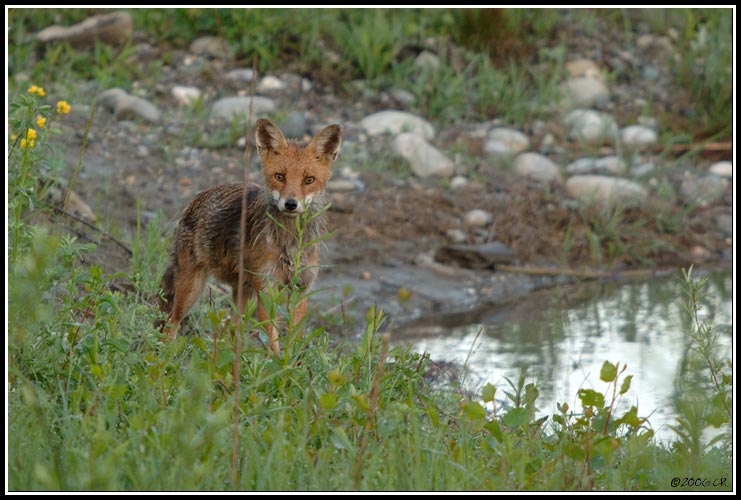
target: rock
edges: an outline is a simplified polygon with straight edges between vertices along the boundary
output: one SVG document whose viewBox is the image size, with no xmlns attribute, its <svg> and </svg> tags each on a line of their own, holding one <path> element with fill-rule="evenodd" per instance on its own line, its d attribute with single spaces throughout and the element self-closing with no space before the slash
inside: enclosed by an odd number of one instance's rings
<svg viewBox="0 0 741 500">
<path fill-rule="evenodd" d="M 722 177 L 729 178 L 729 179 L 733 177 L 733 165 L 731 161 L 720 161 L 715 163 L 709 167 L 709 172 L 714 175 Z"/>
<path fill-rule="evenodd" d="M 604 81 L 604 77 L 598 65 L 593 61 L 586 59 L 577 59 L 566 63 L 566 69 L 572 78 L 584 77 L 600 81 Z"/>
<path fill-rule="evenodd" d="M 276 77 L 271 75 L 266 75 L 268 76 L 263 77 L 260 82 L 257 86 L 257 91 L 262 92 L 277 91 L 285 89 L 286 85 L 283 81 Z"/>
<path fill-rule="evenodd" d="M 326 189 L 330 192 L 339 192 L 362 191 L 365 186 L 360 180 L 344 179 L 333 179 L 327 182 Z"/>
<path fill-rule="evenodd" d="M 529 177 L 544 182 L 556 181 L 561 183 L 562 179 L 558 167 L 549 159 L 541 154 L 530 152 L 526 152 L 517 156 L 514 161 L 514 170 L 520 175 Z"/>
<path fill-rule="evenodd" d="M 609 92 L 605 84 L 600 80 L 587 77 L 572 78 L 561 84 L 562 99 L 561 104 L 563 109 L 587 108 L 597 105 L 601 105 L 608 101 L 609 97 Z"/>
<path fill-rule="evenodd" d="M 389 93 L 393 99 L 406 106 L 413 105 L 416 99 L 414 95 L 410 92 L 406 90 L 397 88 L 393 88 L 389 90 Z"/>
<path fill-rule="evenodd" d="M 229 79 L 244 82 L 252 82 L 253 78 L 254 78 L 254 74 L 253 70 L 249 68 L 243 69 L 235 69 L 228 72 L 226 76 Z"/>
<path fill-rule="evenodd" d="M 673 52 L 673 46 L 671 41 L 668 37 L 662 36 L 657 36 L 650 34 L 644 34 L 637 37 L 634 44 L 645 60 L 652 60 L 662 64 L 668 61 Z"/>
<path fill-rule="evenodd" d="M 501 156 L 514 155 L 523 151 L 529 147 L 529 138 L 517 130 L 501 127 L 497 127 L 488 132 L 484 145 L 484 152 L 489 155 L 494 156 Z"/>
<path fill-rule="evenodd" d="M 300 86 L 301 86 L 301 90 L 303 93 L 307 93 L 311 91 L 313 89 L 313 85 L 311 81 L 310 80 L 306 78 L 302 78 Z"/>
<path fill-rule="evenodd" d="M 292 111 L 287 116 L 285 120 L 281 122 L 281 128 L 285 136 L 289 138 L 296 138 L 301 139 L 307 133 L 307 125 L 304 112 L 298 111 Z"/>
<path fill-rule="evenodd" d="M 715 203 L 721 200 L 725 194 L 729 184 L 727 179 L 713 175 L 709 175 L 701 177 L 697 177 L 693 175 L 688 175 L 682 182 L 680 186 L 680 193 L 684 202 L 689 205 L 695 205 L 705 207 Z"/>
<path fill-rule="evenodd" d="M 434 256 L 435 260 L 446 264 L 455 263 L 461 267 L 473 269 L 494 269 L 497 264 L 509 264 L 513 262 L 515 257 L 511 249 L 499 242 L 491 242 L 475 245 L 467 245 L 461 244 L 442 246 L 437 249 Z"/>
<path fill-rule="evenodd" d="M 440 62 L 439 57 L 430 51 L 425 50 L 420 52 L 416 58 L 415 57 L 414 65 L 421 69 L 426 70 L 432 71 L 437 70 L 440 66 Z"/>
<path fill-rule="evenodd" d="M 640 204 L 647 198 L 647 192 L 643 187 L 632 181 L 616 177 L 593 175 L 577 175 L 568 179 L 565 184 L 568 194 L 572 197 L 588 203 L 596 203 L 607 205 L 618 203 L 627 205 Z"/>
<path fill-rule="evenodd" d="M 446 230 L 446 235 L 448 239 L 457 244 L 465 242 L 467 238 L 466 234 L 463 230 L 455 228 Z"/>
<path fill-rule="evenodd" d="M 391 145 L 392 151 L 408 161 L 413 172 L 417 177 L 424 178 L 432 176 L 449 177 L 453 174 L 453 162 L 444 155 L 420 136 L 413 133 L 401 133 L 395 137 Z"/>
<path fill-rule="evenodd" d="M 485 227 L 489 225 L 493 220 L 493 215 L 489 212 L 484 210 L 478 209 L 474 209 L 467 212 L 464 216 L 464 223 L 469 226 L 474 227 Z"/>
<path fill-rule="evenodd" d="M 141 118 L 151 123 L 159 123 L 161 114 L 157 107 L 141 97 L 131 95 L 122 89 L 118 88 L 112 88 L 101 93 L 98 97 L 98 103 L 113 112 L 117 119 L 122 120 Z"/>
<path fill-rule="evenodd" d="M 468 184 L 468 179 L 462 176 L 458 175 L 453 177 L 450 182 L 450 186 L 452 190 L 457 190 L 465 188 Z"/>
<path fill-rule="evenodd" d="M 59 186 L 54 186 L 49 190 L 48 195 L 52 202 L 61 208 L 63 208 L 68 212 L 76 215 L 90 222 L 95 222 L 96 217 L 93 211 L 85 201 L 74 191 L 69 192 L 69 198 L 66 207 L 63 207 L 65 196 L 67 196 L 67 188 L 63 188 Z"/>
<path fill-rule="evenodd" d="M 171 89 L 171 93 L 176 100 L 181 104 L 188 105 L 197 100 L 201 95 L 201 91 L 197 87 L 189 86 L 181 86 L 177 85 Z"/>
<path fill-rule="evenodd" d="M 230 60 L 232 59 L 231 47 L 227 41 L 221 38 L 213 36 L 205 36 L 195 39 L 190 45 L 190 51 L 196 54 L 210 57 L 215 59 Z"/>
<path fill-rule="evenodd" d="M 244 97 L 238 96 L 236 97 L 228 97 L 222 98 L 215 102 L 212 107 L 211 114 L 213 118 L 230 121 L 237 115 L 241 114 L 248 118 L 249 114 L 251 97 L 246 96 Z M 262 115 L 276 111 L 276 102 L 269 98 L 260 96 L 254 96 L 253 123 Z"/>
<path fill-rule="evenodd" d="M 634 148 L 639 148 L 656 144 L 658 140 L 658 136 L 655 130 L 649 127 L 641 125 L 633 125 L 622 128 L 621 132 L 622 144 L 627 147 Z"/>
<path fill-rule="evenodd" d="M 607 140 L 613 140 L 617 137 L 618 129 L 617 125 L 612 115 L 591 110 L 577 109 L 568 113 L 562 120 L 564 124 L 570 127 L 569 138 L 582 142 L 590 143 L 601 142 Z"/>
<path fill-rule="evenodd" d="M 434 137 L 435 133 L 433 126 L 427 121 L 420 117 L 410 113 L 393 110 L 385 110 L 367 116 L 361 120 L 360 124 L 368 134 L 373 136 L 382 134 L 387 132 L 395 135 L 404 132 L 409 132 L 417 135 L 429 141 Z"/>
<path fill-rule="evenodd" d="M 690 248 L 689 253 L 690 257 L 695 261 L 702 261 L 710 259 L 712 256 L 712 252 L 706 248 L 700 245 L 695 245 Z"/>
<path fill-rule="evenodd" d="M 617 174 L 623 172 L 627 169 L 627 165 L 623 160 L 613 155 L 600 158 L 581 158 L 567 165 L 565 169 L 567 173 L 572 174 L 599 173 Z"/>
<path fill-rule="evenodd" d="M 96 41 L 115 46 L 122 45 L 132 38 L 133 30 L 133 23 L 131 15 L 124 11 L 118 11 L 113 13 L 93 16 L 79 23 L 69 27 L 51 26 L 40 31 L 37 35 L 38 40 L 43 43 L 61 42 L 65 41 L 75 48 L 92 47 Z"/>
</svg>

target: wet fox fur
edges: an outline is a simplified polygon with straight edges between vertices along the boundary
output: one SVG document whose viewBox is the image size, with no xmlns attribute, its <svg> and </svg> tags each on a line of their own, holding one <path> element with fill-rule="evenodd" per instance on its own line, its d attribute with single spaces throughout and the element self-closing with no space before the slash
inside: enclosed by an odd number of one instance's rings
<svg viewBox="0 0 741 500">
<path fill-rule="evenodd" d="M 173 340 L 183 319 L 198 300 L 209 276 L 215 276 L 220 281 L 231 286 L 233 302 L 242 312 L 248 299 L 257 299 L 257 315 L 260 322 L 268 321 L 268 314 L 259 293 L 273 283 L 288 285 L 294 275 L 297 244 L 294 218 L 308 210 L 323 207 L 323 193 L 341 146 L 341 127 L 335 124 L 324 128 L 309 143 L 287 140 L 281 130 L 267 118 L 257 120 L 256 142 L 264 176 L 264 185 L 233 183 L 221 185 L 199 193 L 185 209 L 179 223 L 169 265 L 164 274 L 161 285 L 163 292 L 160 308 L 169 316 L 162 331 L 168 339 Z M 299 289 L 308 289 L 316 279 L 319 260 L 319 244 L 314 244 L 302 250 L 298 283 Z M 242 201 L 245 191 L 247 197 L 242 304 L 238 304 L 240 245 L 240 220 Z M 326 233 L 324 220 L 321 214 L 310 219 L 303 229 L 303 242 L 312 241 Z M 280 350 L 277 330 L 271 326 L 267 329 L 270 349 L 278 356 Z M 295 325 L 306 313 L 306 299 L 296 306 L 292 319 Z"/>
</svg>

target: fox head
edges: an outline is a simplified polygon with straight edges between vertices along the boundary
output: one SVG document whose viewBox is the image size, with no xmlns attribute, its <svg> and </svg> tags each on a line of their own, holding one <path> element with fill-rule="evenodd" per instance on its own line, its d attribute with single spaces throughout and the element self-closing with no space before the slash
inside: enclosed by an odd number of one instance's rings
<svg viewBox="0 0 741 500">
<path fill-rule="evenodd" d="M 278 210 L 285 215 L 296 216 L 302 213 L 316 200 L 320 197 L 331 175 L 331 166 L 338 156 L 342 140 L 340 125 L 335 124 L 327 126 L 308 143 L 287 140 L 281 130 L 270 119 L 262 118 L 257 121 L 256 136 L 257 150 L 260 156 L 266 185 Z"/>
</svg>

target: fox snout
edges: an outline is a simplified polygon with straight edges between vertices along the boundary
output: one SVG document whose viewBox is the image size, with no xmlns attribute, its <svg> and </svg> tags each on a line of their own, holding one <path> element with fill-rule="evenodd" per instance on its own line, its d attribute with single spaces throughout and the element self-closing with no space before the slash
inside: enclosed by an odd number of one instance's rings
<svg viewBox="0 0 741 500">
<path fill-rule="evenodd" d="M 288 197 L 282 197 L 279 191 L 275 190 L 272 193 L 273 199 L 279 211 L 284 214 L 290 216 L 297 216 L 303 213 L 307 207 L 310 207 L 314 197 L 311 194 L 302 200 L 297 199 L 295 194 Z"/>
</svg>

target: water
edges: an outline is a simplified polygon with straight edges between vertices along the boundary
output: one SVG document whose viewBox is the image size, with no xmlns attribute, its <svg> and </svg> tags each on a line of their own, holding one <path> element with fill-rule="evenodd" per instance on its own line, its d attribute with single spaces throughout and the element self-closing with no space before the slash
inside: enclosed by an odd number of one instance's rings
<svg viewBox="0 0 741 500">
<path fill-rule="evenodd" d="M 631 388 L 617 404 L 618 415 L 636 404 L 639 417 L 647 417 L 658 438 L 666 441 L 674 438 L 668 426 L 675 420 L 675 381 L 688 347 L 688 340 L 684 332 L 690 326 L 684 308 L 683 284 L 674 277 L 635 284 L 593 283 L 542 291 L 508 305 L 497 306 L 477 316 L 476 322 L 446 327 L 415 327 L 407 333 L 414 334 L 413 347 L 417 352 L 428 352 L 433 360 L 446 360 L 461 365 L 467 362 L 466 388 L 476 390 L 488 382 L 498 388 L 497 398 L 510 388 L 504 377 L 516 382 L 522 368 L 527 368 L 527 382 L 535 382 L 540 392 L 537 404 L 541 416 L 556 413 L 556 402 L 567 402 L 572 409 L 580 409 L 577 390 L 590 388 L 605 393 L 608 385 L 598 379 L 603 362 L 627 364 L 625 375 L 633 374 Z M 712 273 L 703 297 L 701 317 L 712 321 L 724 353 L 730 358 L 732 351 L 732 275 L 730 271 Z"/>
</svg>

